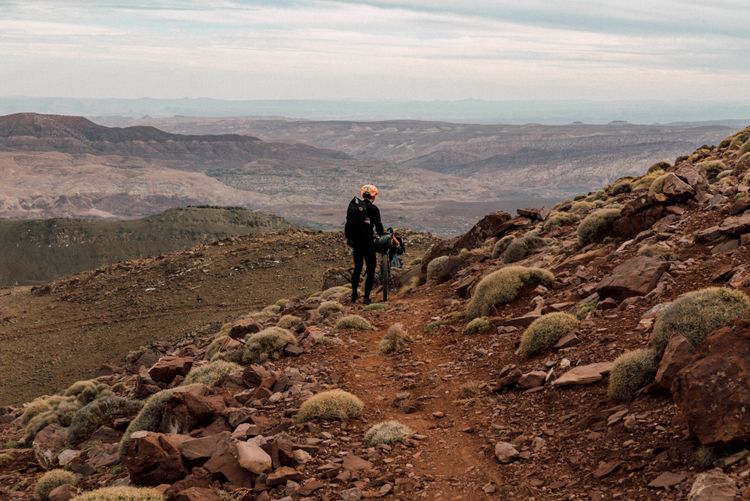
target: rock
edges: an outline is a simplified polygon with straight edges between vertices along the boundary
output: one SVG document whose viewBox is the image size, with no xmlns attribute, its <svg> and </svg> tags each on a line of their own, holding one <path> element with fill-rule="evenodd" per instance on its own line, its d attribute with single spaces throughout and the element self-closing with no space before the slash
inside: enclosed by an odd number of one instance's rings
<svg viewBox="0 0 750 501">
<path fill-rule="evenodd" d="M 288 466 L 284 466 L 277 469 L 268 475 L 266 481 L 267 485 L 272 486 L 284 484 L 288 481 L 298 481 L 302 480 L 302 473 Z"/>
<path fill-rule="evenodd" d="M 733 479 L 723 473 L 721 469 L 717 468 L 697 475 L 693 483 L 688 496 L 688 501 L 734 501 L 739 495 L 736 483 Z"/>
<path fill-rule="evenodd" d="M 186 376 L 193 364 L 193 357 L 164 356 L 159 359 L 148 371 L 149 376 L 155 381 L 167 384 L 171 383 L 177 375 Z"/>
<path fill-rule="evenodd" d="M 740 245 L 740 240 L 735 238 L 731 238 L 717 244 L 711 250 L 712 255 L 724 254 L 736 250 Z"/>
<path fill-rule="evenodd" d="M 663 489 L 673 487 L 680 484 L 687 478 L 686 474 L 682 473 L 663 472 L 648 484 L 649 488 Z"/>
<path fill-rule="evenodd" d="M 371 470 L 372 468 L 372 463 L 356 455 L 352 454 L 348 454 L 348 455 L 344 457 L 342 465 L 343 469 L 348 471 Z"/>
<path fill-rule="evenodd" d="M 248 442 L 238 442 L 236 446 L 239 465 L 256 475 L 267 471 L 271 469 L 274 464 L 270 455 L 254 442 L 246 441 Z"/>
<path fill-rule="evenodd" d="M 224 440 L 216 450 L 213 456 L 205 463 L 204 468 L 209 472 L 215 476 L 219 475 L 223 476 L 226 480 L 239 487 L 253 487 L 253 474 L 241 467 L 235 455 L 236 450 L 228 440 Z"/>
<path fill-rule="evenodd" d="M 360 489 L 355 487 L 355 488 L 348 489 L 340 492 L 339 495 L 342 501 L 359 501 L 362 497 L 363 493 Z"/>
<path fill-rule="evenodd" d="M 503 375 L 497 385 L 493 389 L 493 391 L 498 392 L 502 391 L 508 388 L 514 387 L 519 381 L 523 374 L 519 369 L 514 368 L 505 375 Z"/>
<path fill-rule="evenodd" d="M 243 318 L 234 322 L 231 326 L 228 333 L 229 337 L 237 340 L 245 338 L 249 334 L 253 334 L 259 332 L 263 327 L 258 321 L 250 317 L 243 317 Z"/>
<path fill-rule="evenodd" d="M 243 372 L 242 379 L 244 384 L 249 387 L 272 388 L 276 381 L 276 376 L 261 365 L 249 365 Z"/>
<path fill-rule="evenodd" d="M 298 356 L 304 353 L 304 349 L 301 345 L 297 344 L 289 344 L 285 347 L 284 352 L 285 354 L 291 356 Z"/>
<path fill-rule="evenodd" d="M 189 460 L 207 459 L 213 456 L 217 449 L 231 434 L 228 432 L 223 432 L 221 434 L 187 440 L 181 444 L 181 452 L 184 457 Z"/>
<path fill-rule="evenodd" d="M 166 401 L 164 405 L 160 427 L 160 431 L 175 433 L 186 433 L 200 427 L 205 426 L 212 422 L 216 416 L 222 414 L 225 408 L 224 398 L 220 395 L 211 395 L 211 390 L 203 384 L 195 386 L 176 389 Z"/>
<path fill-rule="evenodd" d="M 58 464 L 63 467 L 67 466 L 69 464 L 80 457 L 82 453 L 80 450 L 72 449 L 67 449 L 63 451 L 58 455 Z"/>
<path fill-rule="evenodd" d="M 214 489 L 203 487 L 191 487 L 182 491 L 181 491 L 173 497 L 173 501 L 222 501 L 223 499 Z"/>
<path fill-rule="evenodd" d="M 725 444 L 732 442 L 745 442 L 750 440 L 750 428 L 748 424 L 750 404 L 750 322 L 742 321 L 714 332 L 696 349 L 696 353 L 691 362 L 678 372 L 671 387 L 673 398 L 681 410 L 692 434 L 704 445 Z"/>
<path fill-rule="evenodd" d="M 326 485 L 321 481 L 317 479 L 312 478 L 305 481 L 297 492 L 301 496 L 309 496 Z"/>
<path fill-rule="evenodd" d="M 619 468 L 621 463 L 617 461 L 612 461 L 610 462 L 600 462 L 596 469 L 593 472 L 594 478 L 601 479 L 609 475 Z"/>
<path fill-rule="evenodd" d="M 516 210 L 516 211 L 519 216 L 527 218 L 533 221 L 545 221 L 550 214 L 550 210 L 545 208 L 538 209 L 536 208 L 520 208 Z"/>
<path fill-rule="evenodd" d="M 673 173 L 667 174 L 662 187 L 662 192 L 668 199 L 673 201 L 678 200 L 685 200 L 696 194 L 695 190 L 692 186 L 681 179 Z"/>
<path fill-rule="evenodd" d="M 723 232 L 738 236 L 750 232 L 750 212 L 739 216 L 731 216 L 726 218 L 719 226 L 720 230 Z"/>
<path fill-rule="evenodd" d="M 675 377 L 679 371 L 689 363 L 693 355 L 694 351 L 693 346 L 684 336 L 678 335 L 672 337 L 668 343 L 662 356 L 655 378 L 655 382 L 665 389 L 669 390 Z"/>
<path fill-rule="evenodd" d="M 465 258 L 458 256 L 449 256 L 447 260 L 443 265 L 439 267 L 435 276 L 431 278 L 438 284 L 441 284 L 453 279 L 466 262 Z"/>
<path fill-rule="evenodd" d="M 88 459 L 86 460 L 86 464 L 96 471 L 117 464 L 120 460 L 118 444 L 110 444 L 108 445 L 103 445 L 94 447 L 88 451 Z"/>
<path fill-rule="evenodd" d="M 579 344 L 580 340 L 575 333 L 568 333 L 558 340 L 557 343 L 552 347 L 555 349 L 562 349 L 571 347 Z"/>
<path fill-rule="evenodd" d="M 627 203 L 623 208 L 621 212 L 621 217 L 613 223 L 613 234 L 624 239 L 632 238 L 641 232 L 649 228 L 666 214 L 666 208 L 661 205 L 653 205 L 646 195 L 637 198 Z"/>
<path fill-rule="evenodd" d="M 53 490 L 49 492 L 48 497 L 47 496 L 48 501 L 68 501 L 72 499 L 78 495 L 77 488 L 72 485 L 68 484 L 64 484 L 54 488 Z"/>
<path fill-rule="evenodd" d="M 542 371 L 532 371 L 521 376 L 518 381 L 517 384 L 519 388 L 524 390 L 538 387 L 543 386 L 546 378 L 546 372 Z"/>
<path fill-rule="evenodd" d="M 677 176 L 686 182 L 694 189 L 697 191 L 706 187 L 708 183 L 704 176 L 696 169 L 690 165 L 682 165 L 674 172 Z"/>
<path fill-rule="evenodd" d="M 601 380 L 603 376 L 609 373 L 613 365 L 613 362 L 601 362 L 582 366 L 578 366 L 563 374 L 561 377 L 554 381 L 553 385 L 557 386 L 580 385 L 593 383 Z"/>
<path fill-rule="evenodd" d="M 38 464 L 46 469 L 50 469 L 54 468 L 59 464 L 58 461 L 59 454 L 65 446 L 67 442 L 67 430 L 56 424 L 50 424 L 37 433 L 32 443 L 35 458 Z"/>
<path fill-rule="evenodd" d="M 138 431 L 131 434 L 126 454 L 122 458 L 123 464 L 127 469 L 133 482 L 140 485 L 155 486 L 165 483 L 170 483 L 181 479 L 187 475 L 188 471 L 179 451 L 181 444 L 190 437 L 182 435 L 172 435 L 143 431 Z"/>
<path fill-rule="evenodd" d="M 657 285 L 659 280 L 668 267 L 667 263 L 659 259 L 645 256 L 638 256 L 627 260 L 615 268 L 612 273 L 598 284 L 596 289 L 599 296 L 604 298 L 609 297 L 620 300 L 633 296 L 644 296 L 653 290 Z"/>
<path fill-rule="evenodd" d="M 511 462 L 515 460 L 519 455 L 519 451 L 511 444 L 507 442 L 498 442 L 495 446 L 494 452 L 497 459 L 502 463 L 506 464 Z"/>
</svg>

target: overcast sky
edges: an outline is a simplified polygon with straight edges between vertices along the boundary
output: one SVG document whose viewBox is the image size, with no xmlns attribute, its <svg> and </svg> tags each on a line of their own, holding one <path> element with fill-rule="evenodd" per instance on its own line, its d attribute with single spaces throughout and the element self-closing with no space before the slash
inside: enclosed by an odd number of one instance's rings
<svg viewBox="0 0 750 501">
<path fill-rule="evenodd" d="M 0 95 L 83 97 L 209 97 L 233 99 L 595 99 L 637 99 L 750 100 L 750 1 L 746 0 L 522 0 L 378 0 L 362 1 L 274 0 L 262 1 L 220 0 L 49 0 L 0 1 Z"/>
</svg>

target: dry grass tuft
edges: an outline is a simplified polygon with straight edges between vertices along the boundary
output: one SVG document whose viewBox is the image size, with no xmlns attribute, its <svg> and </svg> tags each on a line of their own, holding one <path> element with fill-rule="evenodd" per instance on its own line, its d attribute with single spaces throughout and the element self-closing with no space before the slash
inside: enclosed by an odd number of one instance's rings
<svg viewBox="0 0 750 501">
<path fill-rule="evenodd" d="M 361 316 L 357 315 L 349 315 L 339 319 L 336 323 L 335 328 L 339 330 L 362 330 L 360 331 L 372 330 L 373 328 L 369 322 Z"/>
<path fill-rule="evenodd" d="M 222 360 L 217 360 L 198 367 L 193 367 L 187 375 L 182 385 L 187 385 L 199 383 L 211 387 L 215 386 L 224 376 L 242 370 L 242 366 L 235 363 Z"/>
<path fill-rule="evenodd" d="M 396 323 L 389 328 L 387 332 L 381 340 L 378 346 L 381 354 L 386 355 L 400 352 L 406 349 L 413 341 L 401 323 Z"/>
<path fill-rule="evenodd" d="M 541 352 L 549 349 L 553 346 L 564 336 L 576 330 L 580 324 L 579 320 L 574 316 L 567 313 L 559 312 L 544 315 L 533 322 L 524 332 L 521 338 L 519 353 L 524 357 L 529 357 Z"/>
<path fill-rule="evenodd" d="M 502 255 L 511 243 L 515 238 L 514 236 L 510 235 L 506 235 L 495 243 L 493 247 L 492 254 L 492 258 L 496 259 L 502 256 Z"/>
<path fill-rule="evenodd" d="M 397 421 L 393 420 L 389 420 L 374 425 L 365 433 L 364 440 L 366 444 L 370 446 L 384 445 L 390 445 L 396 443 L 402 442 L 414 432 L 408 426 L 404 425 Z"/>
<path fill-rule="evenodd" d="M 633 351 L 624 353 L 616 359 L 609 377 L 608 396 L 614 400 L 627 401 L 632 400 L 638 390 L 652 382 L 656 373 L 658 365 L 658 360 L 656 352 L 651 349 L 640 349 Z"/>
<path fill-rule="evenodd" d="M 277 327 L 269 327 L 257 333 L 253 334 L 247 339 L 242 359 L 246 363 L 262 363 L 270 359 L 276 360 L 281 358 L 287 345 L 292 344 L 296 344 L 297 340 L 295 336 L 290 331 Z"/>
<path fill-rule="evenodd" d="M 548 285 L 555 281 L 554 275 L 550 271 L 539 268 L 530 268 L 519 266 L 509 266 L 496 271 L 484 277 L 476 287 L 467 310 L 467 318 L 472 319 L 482 316 L 488 316 L 492 307 L 514 301 L 524 287 L 533 287 L 540 284 Z"/>
<path fill-rule="evenodd" d="M 148 488 L 124 486 L 117 486 L 102 488 L 82 494 L 73 498 L 71 501 L 166 501 L 164 495 L 159 491 L 152 488 Z"/>
<path fill-rule="evenodd" d="M 74 473 L 61 469 L 54 469 L 45 473 L 37 480 L 35 488 L 36 493 L 41 500 L 49 500 L 49 493 L 57 487 L 68 484 L 74 485 L 78 482 L 78 478 Z"/>
<path fill-rule="evenodd" d="M 343 310 L 343 305 L 336 301 L 324 301 L 319 305 L 318 310 L 321 316 L 326 317 L 337 314 Z"/>
<path fill-rule="evenodd" d="M 339 420 L 346 420 L 360 416 L 364 408 L 364 404 L 358 397 L 348 392 L 338 389 L 321 392 L 307 399 L 301 406 L 297 415 L 297 419 L 302 422 L 314 419 Z"/>
<path fill-rule="evenodd" d="M 426 271 L 426 276 L 428 280 L 433 280 L 443 273 L 445 267 L 448 263 L 450 258 L 446 255 L 447 256 L 440 256 L 433 259 L 428 263 Z"/>
<path fill-rule="evenodd" d="M 491 330 L 492 326 L 491 322 L 485 317 L 479 317 L 475 318 L 468 323 L 464 329 L 464 334 L 475 334 L 485 332 Z"/>
<path fill-rule="evenodd" d="M 68 430 L 68 438 L 69 442 L 76 444 L 85 440 L 100 427 L 106 425 L 111 427 L 116 419 L 126 418 L 130 418 L 134 416 L 141 410 L 143 403 L 138 401 L 116 396 L 104 396 L 86 405 L 77 411 L 73 417 L 71 424 Z"/>
<path fill-rule="evenodd" d="M 583 246 L 590 243 L 601 241 L 607 236 L 611 235 L 614 222 L 620 217 L 620 209 L 601 209 L 595 211 L 587 216 L 579 225 L 577 231 L 579 245 Z"/>
<path fill-rule="evenodd" d="M 289 314 L 290 315 L 285 315 L 280 318 L 276 326 L 283 329 L 291 329 L 303 323 L 302 319 L 297 316 Z"/>
</svg>

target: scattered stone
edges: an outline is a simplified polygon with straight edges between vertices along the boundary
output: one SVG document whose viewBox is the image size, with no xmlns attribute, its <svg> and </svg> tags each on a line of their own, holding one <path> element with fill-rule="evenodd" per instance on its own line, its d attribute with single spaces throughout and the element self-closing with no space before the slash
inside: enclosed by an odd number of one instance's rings
<svg viewBox="0 0 750 501">
<path fill-rule="evenodd" d="M 47 501 L 69 501 L 78 495 L 78 489 L 72 485 L 68 484 L 64 484 L 56 487 L 50 491 L 47 497 Z"/>
<path fill-rule="evenodd" d="M 363 493 L 360 489 L 355 487 L 355 488 L 348 489 L 340 492 L 339 495 L 342 501 L 359 501 L 362 497 Z"/>
<path fill-rule="evenodd" d="M 578 345 L 580 342 L 580 340 L 575 333 L 568 333 L 558 340 L 556 344 L 552 347 L 555 349 L 562 349 L 567 348 Z"/>
<path fill-rule="evenodd" d="M 249 441 L 245 442 L 238 442 L 236 445 L 239 465 L 255 474 L 263 473 L 271 469 L 274 464 L 270 455 L 254 442 Z"/>
<path fill-rule="evenodd" d="M 739 494 L 736 483 L 733 479 L 723 473 L 721 469 L 717 468 L 697 475 L 693 483 L 688 496 L 688 501 L 733 501 L 737 498 Z"/>
<path fill-rule="evenodd" d="M 689 363 L 694 353 L 694 349 L 691 343 L 682 335 L 676 335 L 670 339 L 663 353 L 655 378 L 655 382 L 665 389 L 670 390 L 673 381 L 679 371 Z"/>
<path fill-rule="evenodd" d="M 732 216 L 728 217 L 719 225 L 719 229 L 723 232 L 738 236 L 750 232 L 750 212 L 739 216 Z"/>
<path fill-rule="evenodd" d="M 577 385 L 590 384 L 601 380 L 607 374 L 612 370 L 613 362 L 601 362 L 582 366 L 578 366 L 565 373 L 552 384 L 558 386 Z"/>
<path fill-rule="evenodd" d="M 627 260 L 615 268 L 610 276 L 603 279 L 597 286 L 597 292 L 600 297 L 621 300 L 633 296 L 644 296 L 653 290 L 657 285 L 661 277 L 669 266 L 664 261 L 656 258 L 645 256 L 638 256 Z"/>
<path fill-rule="evenodd" d="M 190 437 L 182 435 L 169 435 L 144 431 L 138 431 L 131 434 L 126 454 L 122 458 L 123 463 L 127 469 L 131 479 L 135 484 L 150 486 L 155 486 L 165 483 L 170 483 L 185 477 L 188 472 L 180 454 L 180 445 Z"/>
<path fill-rule="evenodd" d="M 155 381 L 168 384 L 172 382 L 176 376 L 186 376 L 190 370 L 193 364 L 193 357 L 164 356 L 159 359 L 148 371 L 149 376 Z"/>
<path fill-rule="evenodd" d="M 594 470 L 593 474 L 596 479 L 601 479 L 609 475 L 619 468 L 621 463 L 616 461 L 610 462 L 600 462 L 596 469 Z"/>
<path fill-rule="evenodd" d="M 525 390 L 538 387 L 543 386 L 546 378 L 547 373 L 543 371 L 532 371 L 521 376 L 518 381 L 517 384 L 520 389 Z"/>
<path fill-rule="evenodd" d="M 72 449 L 67 449 L 63 451 L 58 455 L 58 464 L 63 467 L 67 466 L 72 462 L 80 457 L 82 453 L 80 450 Z"/>
<path fill-rule="evenodd" d="M 648 487 L 658 489 L 664 489 L 676 486 L 683 482 L 687 477 L 687 475 L 683 473 L 663 472 L 648 484 Z"/>
<path fill-rule="evenodd" d="M 173 497 L 173 501 L 221 501 L 224 499 L 213 489 L 206 487 L 191 487 L 179 492 Z"/>
<path fill-rule="evenodd" d="M 494 452 L 497 459 L 502 463 L 506 464 L 511 462 L 515 460 L 519 455 L 519 451 L 511 444 L 507 442 L 498 442 L 495 446 Z"/>
<path fill-rule="evenodd" d="M 291 467 L 286 466 L 282 466 L 267 476 L 266 483 L 270 486 L 284 484 L 288 481 L 298 481 L 302 480 L 302 473 Z"/>
<path fill-rule="evenodd" d="M 67 430 L 56 424 L 50 424 L 37 433 L 32 443 L 35 458 L 38 464 L 46 469 L 50 469 L 54 468 L 59 464 L 58 459 L 60 451 L 64 448 L 67 442 Z"/>
</svg>

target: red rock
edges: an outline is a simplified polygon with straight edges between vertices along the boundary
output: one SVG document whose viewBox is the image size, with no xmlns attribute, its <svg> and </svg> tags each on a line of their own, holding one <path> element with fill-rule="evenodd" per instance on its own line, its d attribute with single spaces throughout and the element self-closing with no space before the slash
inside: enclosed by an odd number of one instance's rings
<svg viewBox="0 0 750 501">
<path fill-rule="evenodd" d="M 665 389 L 669 390 L 675 377 L 679 371 L 689 363 L 694 353 L 693 345 L 682 335 L 678 335 L 672 337 L 669 341 L 662 356 L 655 378 L 655 382 Z"/>
<path fill-rule="evenodd" d="M 287 481 L 298 481 L 302 479 L 302 473 L 290 467 L 284 466 L 276 470 L 268 475 L 266 481 L 267 485 L 272 486 L 283 484 L 286 484 Z"/>
<path fill-rule="evenodd" d="M 602 379 L 604 375 L 608 374 L 613 366 L 613 362 L 602 362 L 582 366 L 578 366 L 563 374 L 561 377 L 554 381 L 553 385 L 558 386 L 589 384 L 596 382 Z"/>
<path fill-rule="evenodd" d="M 166 482 L 174 482 L 186 476 L 188 472 L 180 454 L 180 445 L 190 437 L 182 435 L 169 435 L 144 431 L 139 431 L 131 434 L 126 454 L 122 458 L 123 463 L 128 470 L 131 480 L 138 485 L 156 486 Z"/>
<path fill-rule="evenodd" d="M 172 499 L 175 501 L 222 501 L 223 498 L 213 489 L 202 487 L 191 487 L 184 490 L 175 495 Z"/>
<path fill-rule="evenodd" d="M 219 395 L 211 395 L 211 390 L 204 385 L 197 385 L 177 389 L 167 400 L 164 405 L 160 430 L 166 432 L 186 433 L 200 427 L 205 426 L 212 422 L 216 416 L 224 412 L 225 406 L 223 397 Z"/>
<path fill-rule="evenodd" d="M 33 441 L 32 446 L 37 463 L 45 469 L 52 469 L 58 465 L 58 456 L 60 452 L 65 446 L 67 442 L 67 430 L 56 424 L 50 424 L 37 433 Z"/>
<path fill-rule="evenodd" d="M 57 487 L 50 491 L 47 497 L 48 501 L 68 501 L 72 499 L 78 495 L 78 489 L 72 485 L 68 484 L 64 484 Z"/>
<path fill-rule="evenodd" d="M 721 231 L 734 235 L 741 235 L 750 232 L 750 212 L 739 216 L 731 216 L 725 219 L 719 226 Z"/>
<path fill-rule="evenodd" d="M 597 291 L 600 296 L 604 298 L 609 297 L 620 300 L 633 296 L 644 296 L 653 290 L 657 285 L 659 280 L 668 267 L 667 263 L 659 259 L 645 256 L 638 256 L 627 260 L 615 268 L 612 273 L 598 284 Z"/>
<path fill-rule="evenodd" d="M 523 390 L 540 387 L 543 386 L 546 378 L 546 372 L 542 371 L 532 371 L 522 375 L 519 379 L 517 383 L 518 387 Z"/>
<path fill-rule="evenodd" d="M 720 329 L 714 332 L 696 349 L 696 353 L 690 363 L 677 373 L 671 388 L 673 397 L 683 414 L 691 433 L 704 445 L 726 444 L 732 442 L 745 442 L 750 440 L 750 371 L 750 322 L 739 322 L 732 326 Z"/>
<path fill-rule="evenodd" d="M 171 383 L 177 375 L 184 376 L 190 371 L 193 364 L 193 357 L 164 356 L 157 361 L 148 371 L 149 376 L 155 381 L 167 384 Z"/>
<path fill-rule="evenodd" d="M 205 463 L 204 468 L 215 476 L 222 477 L 234 485 L 240 487 L 252 487 L 255 476 L 241 467 L 234 453 L 234 446 L 227 441 L 224 441 L 211 458 Z"/>
<path fill-rule="evenodd" d="M 663 489 L 673 487 L 680 484 L 687 478 L 686 474 L 682 473 L 663 472 L 648 484 L 648 487 L 652 488 Z"/>
<path fill-rule="evenodd" d="M 246 317 L 234 322 L 230 328 L 228 334 L 232 339 L 242 339 L 249 334 L 253 334 L 259 332 L 262 328 L 261 324 L 256 320 L 250 317 Z"/>
<path fill-rule="evenodd" d="M 249 387 L 253 387 L 255 386 L 265 388 L 271 388 L 276 380 L 275 375 L 260 365 L 251 365 L 246 367 L 243 373 L 242 378 L 244 384 Z"/>
<path fill-rule="evenodd" d="M 696 193 L 692 186 L 681 179 L 673 173 L 667 174 L 662 187 L 662 193 L 667 196 L 668 199 L 673 200 L 683 200 L 691 197 Z"/>
<path fill-rule="evenodd" d="M 701 473 L 696 476 L 688 496 L 689 501 L 733 501 L 737 498 L 739 494 L 735 480 L 723 473 L 720 467 L 707 472 Z"/>
<path fill-rule="evenodd" d="M 687 183 L 697 191 L 706 187 L 708 183 L 704 176 L 696 169 L 690 165 L 681 165 L 675 172 L 676 175 Z"/>
<path fill-rule="evenodd" d="M 181 446 L 181 452 L 184 457 L 189 460 L 207 459 L 213 456 L 217 449 L 222 443 L 230 437 L 231 433 L 227 432 L 222 432 L 224 433 L 199 438 L 186 440 Z"/>
<path fill-rule="evenodd" d="M 372 463 L 354 454 L 350 454 L 344 457 L 342 465 L 345 470 L 349 471 L 368 470 L 372 470 Z"/>
<path fill-rule="evenodd" d="M 654 205 L 645 195 L 637 198 L 626 204 L 621 211 L 621 217 L 613 223 L 613 234 L 620 238 L 631 238 L 643 231 L 649 228 L 666 214 L 666 208 L 661 205 Z"/>
</svg>

